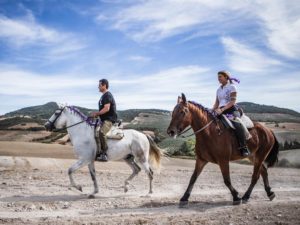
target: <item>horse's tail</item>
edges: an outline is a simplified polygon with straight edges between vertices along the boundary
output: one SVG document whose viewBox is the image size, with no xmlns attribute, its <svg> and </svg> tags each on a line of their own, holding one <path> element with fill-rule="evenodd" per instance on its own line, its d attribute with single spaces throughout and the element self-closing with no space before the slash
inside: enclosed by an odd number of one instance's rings
<svg viewBox="0 0 300 225">
<path fill-rule="evenodd" d="M 146 135 L 150 145 L 149 158 L 149 160 L 154 167 L 158 169 L 160 168 L 161 159 L 163 155 L 163 149 L 159 148 L 150 135 Z"/>
<path fill-rule="evenodd" d="M 273 167 L 278 161 L 279 145 L 278 141 L 273 132 L 272 133 L 272 134 L 274 137 L 275 142 L 274 142 L 273 146 L 266 159 L 265 158 L 265 162 L 266 162 L 268 167 Z"/>
</svg>

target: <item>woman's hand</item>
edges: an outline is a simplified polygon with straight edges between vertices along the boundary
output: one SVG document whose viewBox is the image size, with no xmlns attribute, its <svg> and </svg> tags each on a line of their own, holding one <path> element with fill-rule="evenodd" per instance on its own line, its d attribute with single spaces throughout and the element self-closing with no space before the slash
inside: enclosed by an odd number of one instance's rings
<svg viewBox="0 0 300 225">
<path fill-rule="evenodd" d="M 221 115 L 223 111 L 221 108 L 218 108 L 214 111 L 219 115 Z"/>
</svg>

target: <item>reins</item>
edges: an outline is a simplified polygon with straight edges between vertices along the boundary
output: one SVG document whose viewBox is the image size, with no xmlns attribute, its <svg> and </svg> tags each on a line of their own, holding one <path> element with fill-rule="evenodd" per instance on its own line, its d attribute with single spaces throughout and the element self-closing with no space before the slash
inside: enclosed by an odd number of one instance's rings
<svg viewBox="0 0 300 225">
<path fill-rule="evenodd" d="M 68 129 L 69 128 L 73 127 L 87 121 L 88 119 L 88 118 L 84 120 L 79 122 L 66 127 L 58 129 L 54 129 L 53 132 L 57 132 Z"/>
<path fill-rule="evenodd" d="M 87 118 L 81 121 L 66 127 L 57 129 L 54 129 L 53 132 L 57 132 L 68 129 L 69 128 L 73 127 L 87 121 L 90 117 L 87 117 Z M 60 116 L 66 107 L 63 107 L 60 112 L 56 117 L 54 121 L 52 123 L 49 119 L 48 122 L 50 122 L 50 124 L 54 124 L 55 122 Z"/>
<path fill-rule="evenodd" d="M 205 129 L 209 126 L 210 126 L 210 124 L 215 120 L 211 120 L 210 122 L 203 127 L 198 130 L 187 136 L 181 136 L 182 138 L 186 138 L 197 134 L 198 133 L 199 133 Z M 177 136 L 179 136 L 185 133 L 191 129 L 193 127 L 191 127 L 182 132 Z"/>
</svg>

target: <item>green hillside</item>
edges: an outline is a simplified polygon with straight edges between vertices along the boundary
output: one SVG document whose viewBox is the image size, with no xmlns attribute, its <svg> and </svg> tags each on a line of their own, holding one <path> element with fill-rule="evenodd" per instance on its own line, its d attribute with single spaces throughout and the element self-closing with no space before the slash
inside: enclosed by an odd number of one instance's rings
<svg viewBox="0 0 300 225">
<path fill-rule="evenodd" d="M 25 116 L 29 116 L 33 118 L 44 119 L 48 119 L 54 112 L 58 107 L 57 103 L 53 102 L 48 102 L 47 104 L 41 105 L 23 108 L 12 112 L 10 112 L 4 115 L 6 117 Z"/>
<path fill-rule="evenodd" d="M 45 104 L 37 106 L 28 107 L 24 108 L 5 114 L 4 117 L 21 117 L 28 116 L 32 118 L 39 119 L 48 119 L 54 112 L 58 107 L 57 103 L 53 102 L 49 102 Z M 139 115 L 140 113 L 145 112 L 143 113 L 164 114 L 169 114 L 170 112 L 166 110 L 152 109 L 131 109 L 127 110 L 121 110 L 117 111 L 119 119 L 121 119 L 125 122 L 129 122 Z M 91 112 L 98 110 L 96 109 L 90 109 L 77 106 L 74 107 L 76 107 L 82 112 L 87 115 Z"/>
<path fill-rule="evenodd" d="M 262 105 L 254 103 L 248 102 L 241 102 L 237 104 L 244 109 L 243 110 L 247 113 L 273 113 L 282 114 L 286 114 L 298 117 L 300 117 L 300 113 L 290 109 L 275 107 L 277 106 Z"/>
<path fill-rule="evenodd" d="M 155 109 L 130 109 L 128 110 L 122 110 L 118 111 L 118 117 L 128 124 L 123 128 L 128 128 L 143 131 L 147 130 L 154 132 L 157 141 L 160 147 L 167 148 L 170 155 L 181 155 L 194 156 L 194 145 L 195 141 L 194 136 L 187 138 L 178 138 L 174 140 L 167 135 L 166 131 L 171 119 L 171 111 Z M 5 119 L 0 120 L 0 130 L 12 129 L 10 127 L 18 124 L 34 122 L 43 125 L 46 119 L 50 117 L 58 107 L 55 102 L 50 102 L 43 105 L 28 107 L 5 114 L 4 117 L 10 117 Z M 239 104 L 244 110 L 250 118 L 257 121 L 281 123 L 284 122 L 293 122 L 300 123 L 300 113 L 292 110 L 273 106 L 261 105 L 248 102 L 241 102 Z M 295 131 L 289 133 L 277 134 L 283 149 L 285 141 L 288 141 L 288 143 L 299 142 L 299 133 Z M 96 111 L 96 109 L 91 109 L 80 107 L 76 107 L 82 112 L 87 115 L 92 111 Z M 51 142 L 59 137 L 54 135 L 45 140 L 35 140 L 38 141 Z M 36 128 L 35 127 L 30 129 L 32 130 Z"/>
</svg>

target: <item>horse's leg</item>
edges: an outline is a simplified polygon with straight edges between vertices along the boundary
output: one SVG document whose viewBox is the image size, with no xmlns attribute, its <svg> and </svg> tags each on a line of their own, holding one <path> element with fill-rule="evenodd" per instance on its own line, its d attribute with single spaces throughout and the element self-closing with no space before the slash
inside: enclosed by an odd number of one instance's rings
<svg viewBox="0 0 300 225">
<path fill-rule="evenodd" d="M 142 148 L 135 148 L 138 150 L 134 151 L 133 152 L 133 153 L 136 158 L 138 163 L 140 163 L 143 167 L 143 168 L 147 174 L 149 179 L 149 194 L 152 194 L 153 192 L 152 184 L 153 178 L 153 172 L 150 167 L 148 160 L 148 157 L 145 156 L 145 151 L 142 150 Z"/>
<path fill-rule="evenodd" d="M 225 185 L 228 187 L 233 197 L 233 205 L 237 205 L 241 203 L 241 198 L 238 197 L 238 192 L 233 187 L 231 183 L 230 174 L 229 166 L 229 162 L 227 161 L 225 162 L 219 163 L 220 168 L 222 173 Z"/>
<path fill-rule="evenodd" d="M 201 159 L 197 158 L 194 171 L 190 179 L 190 181 L 187 189 L 184 194 L 180 200 L 180 202 L 179 207 L 183 207 L 187 205 L 188 205 L 188 200 L 189 198 L 194 185 L 198 177 L 202 171 L 204 167 L 207 163 L 208 162 Z"/>
<path fill-rule="evenodd" d="M 150 164 L 146 161 L 142 163 L 143 166 L 148 176 L 149 180 L 149 194 L 152 194 L 153 192 L 153 188 L 152 184 L 153 178 L 153 172 L 149 165 Z"/>
<path fill-rule="evenodd" d="M 80 185 L 76 185 L 73 178 L 72 173 L 76 172 L 75 171 L 79 169 L 85 165 L 86 165 L 86 162 L 82 160 L 80 160 L 78 161 L 71 166 L 68 170 L 68 173 L 70 181 L 72 187 L 74 187 L 78 190 L 82 192 L 82 187 Z"/>
<path fill-rule="evenodd" d="M 261 171 L 262 166 L 262 162 L 261 160 L 259 161 L 254 162 L 254 168 L 252 176 L 251 183 L 249 187 L 246 192 L 242 198 L 243 203 L 246 203 L 249 199 L 253 189 L 257 182 L 259 178 Z"/>
<path fill-rule="evenodd" d="M 263 163 L 262 165 L 260 175 L 261 175 L 263 179 L 264 185 L 265 190 L 268 196 L 271 201 L 275 198 L 275 193 L 271 191 L 271 188 L 269 184 L 267 168 Z M 254 159 L 253 157 L 249 157 L 250 161 L 254 164 Z"/>
<path fill-rule="evenodd" d="M 265 190 L 271 202 L 275 197 L 275 193 L 271 191 L 271 188 L 269 184 L 268 178 L 268 174 L 266 166 L 263 164 L 262 163 L 261 171 L 261 175 L 263 179 Z"/>
<path fill-rule="evenodd" d="M 124 159 L 124 161 L 129 165 L 132 170 L 132 174 L 125 180 L 124 191 L 125 192 L 129 191 L 128 190 L 129 181 L 131 181 L 141 170 L 141 169 L 136 163 L 134 160 L 134 156 L 130 156 Z"/>
<path fill-rule="evenodd" d="M 92 179 L 93 181 L 94 186 L 94 190 L 89 196 L 89 198 L 94 198 L 94 196 L 97 192 L 98 194 L 98 186 L 96 178 L 96 174 L 95 169 L 94 162 L 90 162 L 92 163 L 88 164 L 89 171 Z"/>
</svg>

